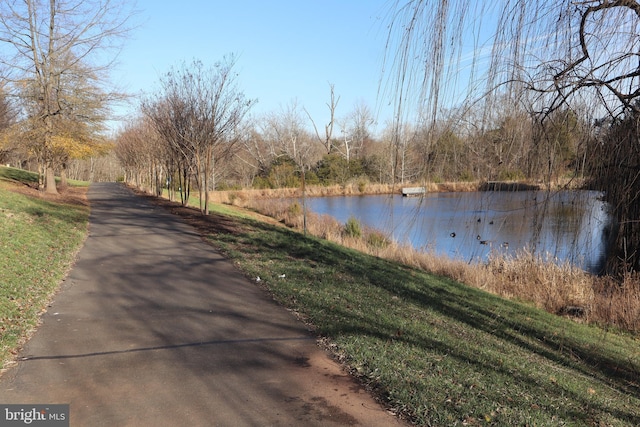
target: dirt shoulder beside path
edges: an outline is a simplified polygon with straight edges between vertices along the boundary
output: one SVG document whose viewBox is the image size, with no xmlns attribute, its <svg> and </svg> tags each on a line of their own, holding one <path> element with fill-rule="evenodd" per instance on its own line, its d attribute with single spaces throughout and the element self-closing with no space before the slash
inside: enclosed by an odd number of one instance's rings
<svg viewBox="0 0 640 427">
<path fill-rule="evenodd" d="M 0 403 L 69 403 L 71 426 L 261 426 L 402 425 L 401 421 L 389 414 L 364 390 L 317 346 L 315 339 L 299 321 L 241 274 L 234 266 L 202 241 L 199 234 L 177 217 L 117 184 L 95 184 L 89 189 L 88 197 L 92 207 L 89 236 L 73 269 L 43 319 L 42 325 L 22 351 L 17 364 L 0 377 Z"/>
</svg>

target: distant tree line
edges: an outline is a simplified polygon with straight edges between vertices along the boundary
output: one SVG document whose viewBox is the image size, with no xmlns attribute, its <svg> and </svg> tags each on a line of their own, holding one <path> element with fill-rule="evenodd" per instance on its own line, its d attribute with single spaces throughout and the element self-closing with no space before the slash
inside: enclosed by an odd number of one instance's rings
<svg viewBox="0 0 640 427">
<path fill-rule="evenodd" d="M 473 126 L 473 110 L 448 111 L 449 116 L 430 125 L 405 125 L 398 129 L 389 123 L 380 135 L 372 135 L 374 119 L 367 105 L 359 104 L 343 118 L 333 118 L 339 137 L 333 137 L 327 141 L 314 133 L 310 120 L 296 102 L 292 102 L 281 111 L 250 119 L 246 114 L 252 102 L 245 100 L 242 110 L 232 112 L 234 129 L 220 138 L 202 140 L 214 146 L 211 152 L 216 164 L 205 171 L 199 165 L 203 156 L 195 142 L 198 138 L 190 127 L 202 113 L 196 114 L 198 102 L 177 92 L 167 93 L 164 88 L 161 94 L 153 95 L 141 105 L 138 116 L 126 126 L 117 139 L 116 154 L 126 172 L 126 179 L 140 186 L 146 186 L 159 193 L 161 189 L 182 190 L 183 202 L 194 184 L 198 189 L 261 188 L 301 187 L 303 179 L 307 185 L 345 185 L 356 181 L 387 184 L 399 184 L 423 182 L 515 180 L 533 180 L 544 183 L 563 178 L 584 177 L 587 172 L 588 145 L 593 128 L 585 115 L 573 110 L 557 110 L 542 122 L 524 108 L 516 109 L 506 101 L 501 110 L 496 110 L 491 124 L 483 128 Z M 236 99 L 245 99 L 239 88 L 234 87 L 231 95 Z M 171 72 L 165 78 L 170 79 L 176 75 Z M 194 68 L 182 68 L 182 74 Z M 163 88 L 170 84 L 163 80 Z"/>
</svg>

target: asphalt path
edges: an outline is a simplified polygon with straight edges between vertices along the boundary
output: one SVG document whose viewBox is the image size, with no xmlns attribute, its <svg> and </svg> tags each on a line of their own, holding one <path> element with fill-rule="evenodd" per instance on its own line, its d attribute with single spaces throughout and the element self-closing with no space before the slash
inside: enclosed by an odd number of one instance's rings
<svg viewBox="0 0 640 427">
<path fill-rule="evenodd" d="M 70 404 L 70 426 L 288 426 L 401 425 L 317 346 L 315 338 L 295 317 L 239 272 L 179 218 L 137 196 L 123 186 L 113 183 L 93 184 L 88 191 L 91 208 L 89 234 L 75 264 L 44 316 L 41 325 L 19 355 L 17 363 L 0 376 L 0 404 Z"/>
</svg>

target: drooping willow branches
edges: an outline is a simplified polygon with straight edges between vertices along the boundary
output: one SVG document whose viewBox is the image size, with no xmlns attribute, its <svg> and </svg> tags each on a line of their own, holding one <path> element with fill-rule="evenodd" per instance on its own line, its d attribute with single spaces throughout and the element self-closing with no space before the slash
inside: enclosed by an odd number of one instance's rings
<svg viewBox="0 0 640 427">
<path fill-rule="evenodd" d="M 527 168 L 547 168 L 549 180 L 554 170 L 553 163 L 561 160 L 568 136 L 558 130 L 557 119 L 564 117 L 584 124 L 591 132 L 572 133 L 582 147 L 582 159 L 572 159 L 593 189 L 602 190 L 611 207 L 616 223 L 607 263 L 609 270 L 617 273 L 640 270 L 640 227 L 629 226 L 640 222 L 640 165 L 637 161 L 640 108 L 640 0 L 501 0 L 494 2 L 469 2 L 465 0 L 397 0 L 391 9 L 384 65 L 385 83 L 383 93 L 393 98 L 397 128 L 412 116 L 430 129 L 436 129 L 443 112 L 480 131 L 476 135 L 485 135 L 505 126 L 505 117 L 527 116 L 533 128 L 529 152 L 518 155 L 534 160 Z"/>
<path fill-rule="evenodd" d="M 493 2 L 470 2 L 462 0 L 412 1 L 396 1 L 390 15 L 385 63 L 386 83 L 384 90 L 394 97 L 398 117 L 403 118 L 412 110 L 433 120 L 441 109 L 474 101 L 492 99 L 507 92 L 514 97 L 526 93 L 528 102 L 540 112 L 548 112 L 573 103 L 586 103 L 603 109 L 602 114 L 620 115 L 629 110 L 637 111 L 636 99 L 640 94 L 640 3 L 635 0 L 593 0 L 589 1 L 557 0 L 505 0 Z"/>
</svg>

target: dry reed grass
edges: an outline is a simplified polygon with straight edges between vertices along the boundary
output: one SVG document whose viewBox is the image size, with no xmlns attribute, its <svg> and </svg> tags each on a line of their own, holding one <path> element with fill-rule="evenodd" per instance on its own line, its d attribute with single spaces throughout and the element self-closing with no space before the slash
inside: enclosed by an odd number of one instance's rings
<svg viewBox="0 0 640 427">
<path fill-rule="evenodd" d="M 559 266 L 554 260 L 541 258 L 523 250 L 514 257 L 492 256 L 486 264 L 472 264 L 427 252 L 418 251 L 409 245 L 402 245 L 389 239 L 379 231 L 363 227 L 361 236 L 348 236 L 344 231 L 345 226 L 330 216 L 307 213 L 306 231 L 310 234 L 378 257 L 395 261 L 467 284 L 506 298 L 532 304 L 551 313 L 569 316 L 579 321 L 615 327 L 636 333 L 640 331 L 640 275 L 628 276 L 622 284 L 610 278 L 594 276 L 568 263 Z M 278 220 L 290 227 L 302 230 L 304 218 L 302 206 L 296 201 L 254 197 L 243 201 L 247 207 Z"/>
<path fill-rule="evenodd" d="M 608 277 L 594 278 L 593 288 L 595 293 L 595 299 L 591 309 L 590 317 L 603 323 L 615 326 L 621 329 L 638 333 L 640 330 L 640 275 L 636 274 L 626 276 L 621 283 Z"/>
<path fill-rule="evenodd" d="M 321 186 L 306 186 L 305 193 L 307 197 L 353 196 L 358 195 L 391 194 L 400 194 L 403 187 L 423 186 L 430 192 L 454 192 L 477 191 L 481 183 L 476 181 L 472 182 L 428 183 L 394 184 L 379 184 L 362 181 L 356 181 L 343 185 Z M 250 189 L 215 191 L 210 193 L 210 200 L 215 203 L 229 204 L 240 207 L 250 207 L 255 200 L 265 199 L 296 198 L 302 197 L 302 188 L 280 188 L 278 189 Z"/>
<path fill-rule="evenodd" d="M 595 297 L 592 284 L 593 276 L 574 266 L 569 263 L 559 265 L 553 260 L 535 256 L 526 251 L 521 251 L 517 256 L 510 257 L 499 256 L 491 258 L 485 267 L 491 280 L 485 285 L 487 291 L 509 298 L 532 302 L 538 307 L 553 313 L 561 313 L 572 308 L 583 310 L 592 305 Z"/>
<path fill-rule="evenodd" d="M 413 187 L 420 186 L 425 187 L 427 191 L 432 193 L 443 192 L 465 192 L 478 191 L 484 183 L 479 181 L 433 183 L 435 182 L 422 182 L 399 184 L 381 184 L 373 183 L 363 180 L 356 180 L 343 185 L 321 186 L 307 186 L 305 190 L 306 197 L 315 197 L 344 196 L 383 194 L 400 194 L 403 187 Z M 253 201 L 260 199 L 297 198 L 302 197 L 302 188 L 280 188 L 278 189 L 249 189 L 216 191 L 210 192 L 210 200 L 215 203 L 231 204 L 240 207 L 249 207 Z M 584 181 L 573 178 L 560 178 L 551 184 L 551 188 L 557 189 L 564 188 L 578 188 Z M 541 183 L 529 183 L 533 185 L 541 185 Z"/>
</svg>

